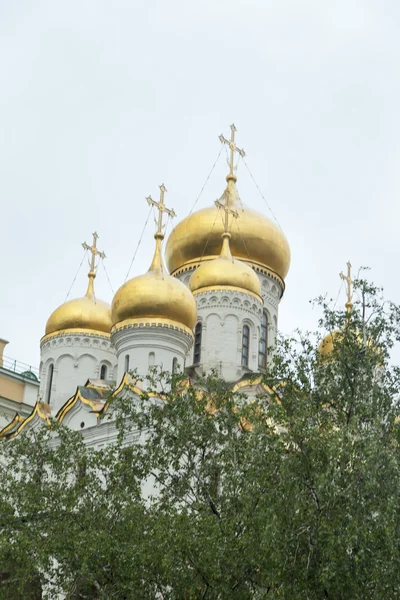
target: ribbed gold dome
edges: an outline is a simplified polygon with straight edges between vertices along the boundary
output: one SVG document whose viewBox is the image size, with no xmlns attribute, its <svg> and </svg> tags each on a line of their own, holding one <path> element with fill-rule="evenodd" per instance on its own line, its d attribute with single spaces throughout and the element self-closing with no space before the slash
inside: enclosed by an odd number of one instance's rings
<svg viewBox="0 0 400 600">
<path fill-rule="evenodd" d="M 161 253 L 161 243 L 164 236 L 160 233 L 155 233 L 156 248 L 153 260 L 149 270 L 146 274 L 134 278 L 125 283 L 116 293 L 112 302 L 111 315 L 114 330 L 118 329 L 129 323 L 137 321 L 152 323 L 160 319 L 170 321 L 176 325 L 182 325 L 192 331 L 196 321 L 196 302 L 191 292 L 182 282 L 168 274 L 163 264 Z"/>
<path fill-rule="evenodd" d="M 85 296 L 81 298 L 71 300 L 58 307 L 50 316 L 46 324 L 45 335 L 53 334 L 61 331 L 74 329 L 84 331 L 88 330 L 105 334 L 110 334 L 111 326 L 111 318 L 110 305 L 102 301 L 95 298 L 93 282 L 96 274 L 91 272 L 89 275 L 89 283 L 87 292 Z"/>
<path fill-rule="evenodd" d="M 242 205 L 235 186 L 236 177 L 232 175 L 227 175 L 228 185 L 221 200 L 221 204 L 226 204 L 225 196 L 228 195 L 227 205 L 238 212 L 238 217 L 233 224 L 232 229 L 233 237 L 231 245 L 231 251 L 234 258 L 240 258 L 251 264 L 263 267 L 277 274 L 284 281 L 290 265 L 290 249 L 286 238 L 281 230 L 265 216 Z M 223 217 L 216 205 L 198 211 L 188 216 L 177 225 L 170 235 L 166 247 L 166 260 L 169 271 L 173 273 L 182 267 L 204 260 L 217 258 L 219 254 L 222 234 L 224 230 Z"/>
<path fill-rule="evenodd" d="M 193 293 L 200 291 L 206 288 L 218 288 L 231 287 L 260 296 L 261 292 L 260 282 L 258 277 L 251 267 L 242 261 L 233 259 L 230 249 L 230 239 L 231 237 L 229 233 L 222 233 L 223 242 L 221 253 L 219 257 L 210 261 L 205 262 L 198 267 L 191 277 L 189 285 Z"/>
</svg>

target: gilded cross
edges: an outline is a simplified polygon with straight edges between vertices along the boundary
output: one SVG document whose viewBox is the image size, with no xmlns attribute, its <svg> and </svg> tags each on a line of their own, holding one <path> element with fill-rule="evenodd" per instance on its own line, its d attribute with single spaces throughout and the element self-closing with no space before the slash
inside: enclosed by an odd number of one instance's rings
<svg viewBox="0 0 400 600">
<path fill-rule="evenodd" d="M 347 275 L 344 275 L 343 271 L 339 275 L 341 279 L 347 283 L 347 300 L 346 307 L 349 313 L 351 311 L 352 305 L 352 287 L 353 281 L 351 277 L 351 268 L 352 266 L 349 260 L 347 263 Z"/>
<path fill-rule="evenodd" d="M 160 184 L 160 198 L 159 202 L 153 200 L 150 196 L 146 198 L 149 205 L 154 206 L 158 209 L 157 232 L 157 234 L 162 234 L 163 226 L 163 214 L 164 212 L 171 217 L 175 217 L 177 215 L 173 209 L 169 209 L 165 206 L 164 199 L 164 195 L 167 190 L 164 184 Z"/>
<path fill-rule="evenodd" d="M 230 171 L 230 175 L 234 175 L 234 169 L 235 171 L 234 162 L 234 153 L 237 152 L 240 156 L 244 157 L 245 153 L 243 149 L 238 148 L 235 143 L 235 136 L 236 128 L 234 124 L 230 125 L 231 131 L 231 139 L 229 140 L 225 138 L 222 134 L 219 136 L 219 140 L 224 144 L 228 145 L 230 149 L 230 158 L 229 163 Z"/>
<path fill-rule="evenodd" d="M 92 246 L 89 246 L 86 242 L 82 243 L 83 248 L 91 252 L 91 259 L 89 262 L 91 272 L 94 273 L 95 271 L 95 261 L 96 255 L 103 259 L 107 257 L 106 256 L 104 252 L 98 250 L 97 247 L 97 240 L 99 236 L 98 236 L 97 232 L 95 232 L 91 235 L 93 235 L 93 241 Z"/>
<path fill-rule="evenodd" d="M 229 222 L 229 214 L 231 214 L 234 218 L 238 218 L 238 211 L 231 208 L 228 205 L 227 194 L 225 203 L 221 202 L 218 200 L 215 201 L 215 205 L 223 210 L 224 210 L 225 214 L 224 219 L 224 232 L 228 234 Z"/>
</svg>

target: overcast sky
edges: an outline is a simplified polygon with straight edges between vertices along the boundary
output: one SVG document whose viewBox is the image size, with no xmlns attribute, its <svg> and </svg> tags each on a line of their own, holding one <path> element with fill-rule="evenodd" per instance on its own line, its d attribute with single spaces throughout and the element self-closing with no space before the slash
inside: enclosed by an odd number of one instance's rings
<svg viewBox="0 0 400 600">
<path fill-rule="evenodd" d="M 6 355 L 37 366 L 39 362 L 39 344 L 49 314 L 64 301 L 83 256 L 81 241 L 91 242 L 93 230 L 99 232 L 98 246 L 107 253 L 106 267 L 115 291 L 123 282 L 148 213 L 145 196 L 158 197 L 158 185 L 164 182 L 168 190 L 166 201 L 182 220 L 190 211 L 220 149 L 219 134 L 229 135 L 230 122 L 237 124 L 237 144 L 245 149 L 247 163 L 292 246 L 292 262 L 280 311 L 280 329 L 287 334 L 295 328 L 314 329 L 319 313 L 308 301 L 323 292 L 336 299 L 340 286 L 339 272 L 350 258 L 356 270 L 361 264 L 371 266 L 371 279 L 385 287 L 387 297 L 400 303 L 399 259 L 400 175 L 400 3 L 395 0 L 111 0 L 0 1 L 0 155 L 1 251 L 0 337 L 10 340 Z M 243 203 L 272 217 L 243 164 L 238 170 L 238 187 Z M 224 190 L 226 167 L 223 153 L 196 207 L 209 206 Z M 130 275 L 138 275 L 148 269 L 153 247 L 153 224 L 150 220 Z M 101 266 L 96 281 L 97 296 L 111 302 L 112 292 Z M 87 267 L 83 266 L 69 298 L 85 294 Z M 343 289 L 339 302 L 346 302 Z"/>
</svg>

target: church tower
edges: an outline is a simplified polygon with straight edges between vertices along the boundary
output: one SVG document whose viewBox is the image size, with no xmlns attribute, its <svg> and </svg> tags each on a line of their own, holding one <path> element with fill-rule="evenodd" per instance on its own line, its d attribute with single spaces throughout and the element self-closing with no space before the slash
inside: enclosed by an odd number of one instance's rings
<svg viewBox="0 0 400 600">
<path fill-rule="evenodd" d="M 253 348 L 258 348 L 263 310 L 260 282 L 255 272 L 244 261 L 233 259 L 230 248 L 231 235 L 229 231 L 229 217 L 233 220 L 239 216 L 233 207 L 232 197 L 235 193 L 234 148 L 231 148 L 230 172 L 227 177 L 227 189 L 222 202 L 217 200 L 216 204 L 223 212 L 224 231 L 222 235 L 222 249 L 219 257 L 203 263 L 195 270 L 190 279 L 189 286 L 196 298 L 198 313 L 197 335 L 200 325 L 205 343 L 201 362 L 202 370 L 207 373 L 215 370 L 225 381 L 234 381 L 240 379 L 246 372 L 258 370 L 258 357 Z"/>
<path fill-rule="evenodd" d="M 193 343 L 193 329 L 196 322 L 196 303 L 190 290 L 178 279 L 170 276 L 165 268 L 162 256 L 163 226 L 163 214 L 167 212 L 172 218 L 176 213 L 164 205 L 165 187 L 163 183 L 160 187 L 160 199 L 157 203 L 151 197 L 147 198 L 148 203 L 158 209 L 157 230 L 154 237 L 156 242 L 154 256 L 148 272 L 128 281 L 119 288 L 114 297 L 111 310 L 112 326 L 112 341 L 117 353 L 119 381 L 127 371 L 136 370 L 140 377 L 145 377 L 152 366 L 161 366 L 165 371 L 175 372 L 179 368 L 184 369 L 186 357 Z"/>
<path fill-rule="evenodd" d="M 67 301 L 56 309 L 50 316 L 47 322 L 44 336 L 41 340 L 40 349 L 41 353 L 40 372 L 40 401 L 50 404 L 53 415 L 57 412 L 69 397 L 75 393 L 77 386 L 84 385 L 89 378 L 95 379 L 112 380 L 115 376 L 114 369 L 116 361 L 110 338 L 111 324 L 110 305 L 96 298 L 94 284 L 97 268 L 95 262 L 97 257 L 104 259 L 106 255 L 97 249 L 98 234 L 94 232 L 92 247 L 83 242 L 83 247 L 91 253 L 88 287 L 84 297 Z"/>
<path fill-rule="evenodd" d="M 250 209 L 241 202 L 236 186 L 236 169 L 234 165 L 234 157 L 236 153 L 244 158 L 245 152 L 236 146 L 235 139 L 236 128 L 231 124 L 231 136 L 228 141 L 222 134 L 219 138 L 221 142 L 229 147 L 230 153 L 229 167 L 230 171 L 227 177 L 227 186 L 221 198 L 214 206 L 198 210 L 187 217 L 176 226 L 170 235 L 166 247 L 166 262 L 171 274 L 188 285 L 194 272 L 205 263 L 219 257 L 221 249 L 221 236 L 225 233 L 224 209 L 228 210 L 232 216 L 229 245 L 232 256 L 246 263 L 258 277 L 260 285 L 263 304 L 260 327 L 249 341 L 249 371 L 264 371 L 268 357 L 268 348 L 272 349 L 276 343 L 279 304 L 285 289 L 284 281 L 290 267 L 290 249 L 285 236 L 280 228 L 262 214 Z M 187 359 L 187 364 L 197 365 L 201 368 L 209 346 L 209 332 L 207 324 L 200 320 L 196 323 L 193 355 Z M 226 305 L 226 295 L 220 298 L 214 296 L 213 302 L 216 308 L 223 310 L 222 299 Z M 205 297 L 196 293 L 200 318 Z M 221 347 L 218 353 L 222 356 L 226 349 Z M 243 334 L 238 327 L 237 339 Z M 236 348 L 241 344 L 237 341 Z"/>
</svg>

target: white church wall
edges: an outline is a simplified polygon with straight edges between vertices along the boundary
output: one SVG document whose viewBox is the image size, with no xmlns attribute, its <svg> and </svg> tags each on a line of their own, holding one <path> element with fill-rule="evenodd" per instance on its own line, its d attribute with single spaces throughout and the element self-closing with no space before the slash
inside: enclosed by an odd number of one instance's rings
<svg viewBox="0 0 400 600">
<path fill-rule="evenodd" d="M 254 296 L 238 290 L 223 290 L 202 291 L 195 295 L 197 304 L 198 319 L 202 324 L 201 356 L 199 365 L 194 365 L 201 372 L 208 373 L 213 369 L 228 381 L 234 381 L 240 378 L 244 373 L 258 371 L 258 348 L 263 305 Z M 242 365 L 243 328 L 246 324 L 249 328 L 249 352 L 248 365 Z M 193 351 L 187 356 L 187 364 L 193 364 Z"/>
<path fill-rule="evenodd" d="M 158 324 L 141 327 L 128 327 L 112 333 L 112 340 L 117 352 L 118 367 L 117 372 L 117 380 L 120 381 L 126 371 L 136 371 L 139 376 L 143 378 L 147 375 L 151 367 L 160 366 L 165 370 L 172 371 L 174 360 L 184 369 L 186 356 L 192 345 L 193 339 L 192 335 L 180 328 Z"/>
<path fill-rule="evenodd" d="M 259 278 L 261 286 L 261 293 L 264 305 L 268 315 L 268 345 L 270 349 L 269 357 L 271 355 L 271 351 L 276 344 L 277 333 L 278 329 L 278 319 L 279 305 L 284 289 L 280 280 L 276 277 L 274 277 L 259 269 L 254 269 Z M 188 286 L 192 274 L 196 269 L 192 268 L 177 275 L 178 279 Z M 188 365 L 193 362 L 188 356 Z"/>
<path fill-rule="evenodd" d="M 79 401 L 78 401 L 76 405 L 69 411 L 63 420 L 63 425 L 68 427 L 71 429 L 80 431 L 87 428 L 97 426 L 98 422 L 98 418 L 90 406 Z"/>
<path fill-rule="evenodd" d="M 276 279 L 264 273 L 258 272 L 256 271 L 259 277 L 261 286 L 261 294 L 263 299 L 264 307 L 268 316 L 268 346 L 270 350 L 275 347 L 276 343 L 278 328 L 278 321 L 279 305 L 283 292 L 282 284 Z"/>
<path fill-rule="evenodd" d="M 108 368 L 107 378 L 112 380 L 116 378 L 116 356 L 109 337 L 97 335 L 90 335 L 83 333 L 75 333 L 71 334 L 62 334 L 43 340 L 41 345 L 40 398 L 43 402 L 49 402 L 54 415 L 62 407 L 66 400 L 74 394 L 78 386 L 84 385 L 89 378 L 96 379 L 100 378 L 101 365 L 106 364 Z M 51 368 L 53 372 L 51 377 Z"/>
</svg>

